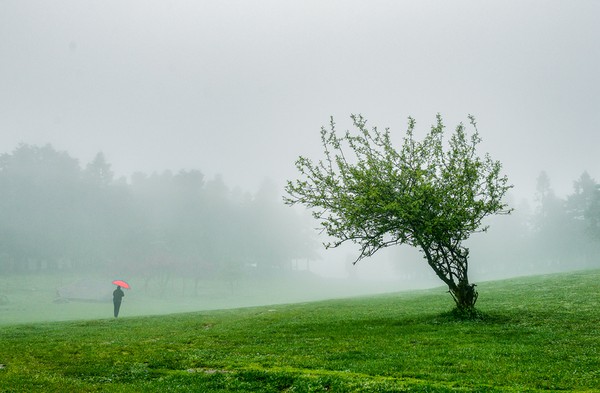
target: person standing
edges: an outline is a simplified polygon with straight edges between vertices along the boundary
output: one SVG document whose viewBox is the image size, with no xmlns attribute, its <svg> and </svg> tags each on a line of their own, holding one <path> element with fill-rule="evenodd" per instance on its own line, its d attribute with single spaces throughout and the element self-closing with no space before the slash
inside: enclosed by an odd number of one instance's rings
<svg viewBox="0 0 600 393">
<path fill-rule="evenodd" d="M 117 285 L 117 289 L 113 292 L 114 315 L 115 318 L 117 318 L 119 313 L 121 303 L 122 299 L 125 295 L 120 286 Z"/>
</svg>

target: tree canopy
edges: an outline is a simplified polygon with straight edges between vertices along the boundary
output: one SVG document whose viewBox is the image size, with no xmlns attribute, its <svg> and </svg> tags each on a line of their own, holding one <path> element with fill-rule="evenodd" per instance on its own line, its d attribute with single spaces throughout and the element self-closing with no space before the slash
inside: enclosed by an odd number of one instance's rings
<svg viewBox="0 0 600 393">
<path fill-rule="evenodd" d="M 361 116 L 351 116 L 356 132 L 338 133 L 332 117 L 329 129 L 321 128 L 321 140 L 325 157 L 317 162 L 302 156 L 295 162 L 301 178 L 287 183 L 285 202 L 290 205 L 301 204 L 313 209 L 313 216 L 320 221 L 323 231 L 333 239 L 326 247 L 337 247 L 346 242 L 358 243 L 360 251 L 356 262 L 372 255 L 382 248 L 394 245 L 407 244 L 420 249 L 429 265 L 440 279 L 446 282 L 459 310 L 473 309 L 477 298 L 477 292 L 468 279 L 468 249 L 462 244 L 472 233 L 488 229 L 481 223 L 486 216 L 511 212 L 503 198 L 510 187 L 507 177 L 501 174 L 502 165 L 486 154 L 482 157 L 477 155 L 477 146 L 481 142 L 474 117 L 468 116 L 474 131 L 469 137 L 463 124 L 459 124 L 446 144 L 442 117 L 438 113 L 435 124 L 420 142 L 414 135 L 415 119 L 409 118 L 408 127 L 401 146 L 396 149 L 389 129 L 367 128 L 367 121 Z"/>
</svg>

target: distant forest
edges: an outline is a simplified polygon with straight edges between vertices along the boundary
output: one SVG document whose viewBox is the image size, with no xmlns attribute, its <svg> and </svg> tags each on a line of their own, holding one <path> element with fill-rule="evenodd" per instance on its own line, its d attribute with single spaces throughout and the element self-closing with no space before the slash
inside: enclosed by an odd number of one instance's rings
<svg viewBox="0 0 600 393">
<path fill-rule="evenodd" d="M 488 278 L 503 276 L 507 277 L 526 274 L 536 274 L 596 268 L 600 268 L 600 185 L 585 171 L 573 184 L 573 193 L 563 198 L 558 197 L 552 189 L 551 182 L 546 172 L 542 171 L 536 181 L 536 191 L 533 197 L 533 205 L 528 201 L 521 202 L 509 201 L 509 205 L 516 209 L 510 216 L 498 217 L 491 217 L 489 232 L 470 241 L 471 253 L 471 268 L 481 276 Z"/>
<path fill-rule="evenodd" d="M 179 275 L 190 278 L 235 275 L 244 270 L 292 269 L 293 261 L 315 259 L 319 245 L 308 222 L 283 203 L 277 189 L 266 181 L 255 195 L 228 188 L 220 176 L 208 181 L 198 170 L 147 174 L 137 173 L 127 178 L 115 179 L 111 167 L 102 153 L 98 153 L 93 161 L 82 167 L 77 160 L 49 145 L 41 147 L 22 144 L 11 153 L 0 155 L 0 272 L 5 274 L 47 271 L 91 271 L 142 276 Z"/>
<path fill-rule="evenodd" d="M 207 180 L 199 170 L 147 174 L 135 173 L 129 178 L 115 178 L 110 165 L 101 152 L 84 167 L 66 152 L 57 151 L 50 144 L 42 147 L 21 144 L 13 152 L 0 155 L 0 274 L 21 274 L 58 271 L 118 274 L 139 277 L 184 277 L 195 280 L 211 278 L 231 279 L 252 272 L 260 273 L 289 271 L 319 257 L 321 246 L 317 240 L 312 219 L 283 204 L 279 190 L 265 182 L 255 194 L 229 188 L 220 177 Z M 586 171 L 575 181 L 572 194 L 562 199 L 554 194 L 549 177 L 543 171 L 538 178 L 533 205 L 508 201 L 516 210 L 508 217 L 489 218 L 490 229 L 488 234 L 474 236 L 468 245 L 471 249 L 470 268 L 476 277 L 494 277 L 600 267 L 600 186 Z M 402 255 L 398 254 L 398 269 L 406 268 Z"/>
</svg>

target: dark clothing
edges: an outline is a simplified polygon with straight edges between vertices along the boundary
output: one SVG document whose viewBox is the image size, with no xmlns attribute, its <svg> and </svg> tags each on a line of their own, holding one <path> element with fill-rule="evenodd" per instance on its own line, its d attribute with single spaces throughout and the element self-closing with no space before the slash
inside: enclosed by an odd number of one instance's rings
<svg viewBox="0 0 600 393">
<path fill-rule="evenodd" d="M 122 299 L 125 296 L 123 291 L 122 291 L 120 287 L 116 287 L 118 288 L 113 292 L 114 315 L 114 318 L 118 317 L 119 312 Z"/>
</svg>

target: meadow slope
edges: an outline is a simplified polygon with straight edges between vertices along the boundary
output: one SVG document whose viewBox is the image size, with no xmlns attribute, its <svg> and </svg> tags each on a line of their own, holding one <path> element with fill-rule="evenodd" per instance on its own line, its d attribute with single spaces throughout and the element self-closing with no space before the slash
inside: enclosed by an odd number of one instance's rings
<svg viewBox="0 0 600 393">
<path fill-rule="evenodd" d="M 443 289 L 296 304 L 144 317 L 11 325 L 0 329 L 0 391 L 5 392 L 97 392 L 334 392 L 557 391 L 600 391 L 600 270 L 521 278 L 479 284 L 479 307 L 486 317 L 481 321 L 459 322 L 450 317 L 451 299 Z"/>
</svg>

